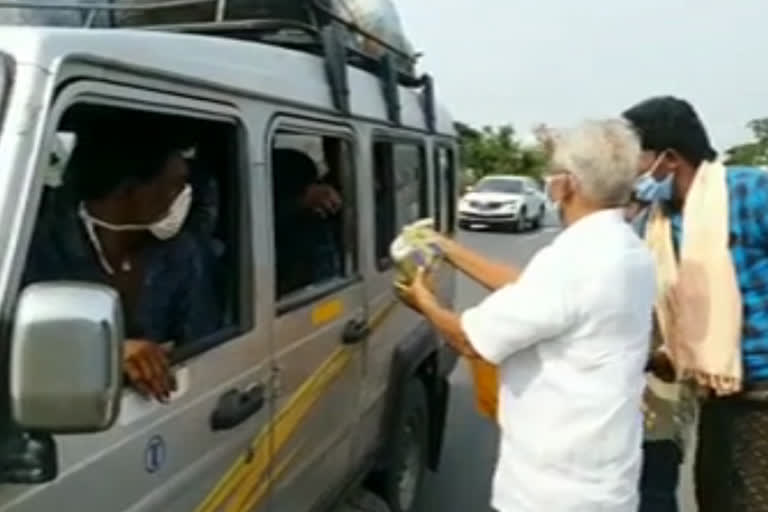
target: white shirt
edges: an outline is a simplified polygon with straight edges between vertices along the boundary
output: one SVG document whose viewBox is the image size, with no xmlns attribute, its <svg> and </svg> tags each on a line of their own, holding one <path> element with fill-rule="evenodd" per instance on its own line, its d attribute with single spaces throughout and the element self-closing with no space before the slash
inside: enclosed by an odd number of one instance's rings
<svg viewBox="0 0 768 512">
<path fill-rule="evenodd" d="M 637 508 L 643 432 L 641 409 L 655 292 L 654 264 L 650 252 L 623 218 L 621 210 L 606 210 L 587 216 L 562 232 L 556 239 L 533 258 L 517 282 L 500 289 L 462 316 L 463 329 L 475 350 L 487 360 L 499 366 L 500 391 L 498 416 L 501 429 L 500 453 L 493 485 L 492 506 L 501 512 L 635 512 Z"/>
</svg>

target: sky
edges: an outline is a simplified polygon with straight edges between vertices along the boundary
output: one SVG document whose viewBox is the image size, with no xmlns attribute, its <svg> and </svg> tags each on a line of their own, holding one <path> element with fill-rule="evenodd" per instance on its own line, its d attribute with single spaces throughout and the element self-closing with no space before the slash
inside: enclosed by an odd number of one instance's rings
<svg viewBox="0 0 768 512">
<path fill-rule="evenodd" d="M 526 140 L 532 127 L 541 121 L 554 126 L 566 126 L 582 119 L 616 115 L 629 106 L 651 95 L 672 94 L 688 99 L 698 111 L 719 151 L 751 138 L 745 124 L 751 119 L 768 115 L 768 0 L 521 0 L 394 0 L 409 38 L 424 56 L 419 67 L 435 76 L 438 97 L 457 119 L 476 126 L 512 123 Z"/>
</svg>

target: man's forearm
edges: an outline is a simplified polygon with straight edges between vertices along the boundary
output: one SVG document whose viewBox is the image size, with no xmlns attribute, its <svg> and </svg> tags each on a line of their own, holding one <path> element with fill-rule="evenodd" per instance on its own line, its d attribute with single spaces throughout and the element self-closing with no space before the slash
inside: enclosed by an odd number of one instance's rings
<svg viewBox="0 0 768 512">
<path fill-rule="evenodd" d="M 460 318 L 458 314 L 443 307 L 436 300 L 428 303 L 422 309 L 422 313 L 426 319 L 430 322 L 443 337 L 456 351 L 465 356 L 471 358 L 479 358 L 480 356 L 470 344 L 462 328 Z"/>
<path fill-rule="evenodd" d="M 520 269 L 501 263 L 495 262 L 463 246 L 452 240 L 446 240 L 442 247 L 446 257 L 455 267 L 490 290 L 496 290 L 516 281 L 521 273 Z"/>
</svg>

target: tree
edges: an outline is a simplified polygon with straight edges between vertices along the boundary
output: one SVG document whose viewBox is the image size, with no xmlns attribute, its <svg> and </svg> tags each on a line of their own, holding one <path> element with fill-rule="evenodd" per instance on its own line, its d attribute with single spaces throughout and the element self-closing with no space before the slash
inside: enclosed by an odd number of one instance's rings
<svg viewBox="0 0 768 512">
<path fill-rule="evenodd" d="M 768 118 L 761 118 L 750 121 L 747 126 L 752 132 L 754 141 L 734 146 L 726 151 L 726 164 L 731 165 L 746 165 L 763 166 L 768 165 Z"/>
<path fill-rule="evenodd" d="M 517 138 L 514 128 L 508 124 L 496 127 L 486 126 L 479 130 L 463 123 L 456 123 L 455 128 L 459 135 L 462 152 L 462 163 L 468 181 L 474 181 L 490 174 L 513 174 L 539 177 L 547 159 L 546 153 L 540 145 L 524 146 Z"/>
</svg>

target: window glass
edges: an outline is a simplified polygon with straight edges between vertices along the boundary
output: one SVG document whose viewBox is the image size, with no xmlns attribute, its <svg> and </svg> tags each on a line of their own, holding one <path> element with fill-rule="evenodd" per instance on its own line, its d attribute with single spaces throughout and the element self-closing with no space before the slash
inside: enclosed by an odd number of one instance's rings
<svg viewBox="0 0 768 512">
<path fill-rule="evenodd" d="M 181 360 L 201 352 L 250 327 L 250 290 L 246 288 L 250 245 L 240 223 L 247 199 L 240 191 L 247 190 L 239 166 L 238 131 L 237 124 L 90 104 L 73 105 L 63 116 L 43 163 L 44 189 L 21 284 L 66 280 L 98 283 L 113 287 L 120 295 L 125 323 L 124 370 L 130 384 L 151 395 L 142 368 L 172 347 L 174 360 Z"/>
<path fill-rule="evenodd" d="M 337 137 L 279 131 L 274 138 L 271 159 L 272 164 L 277 297 L 282 297 L 348 278 L 355 273 L 354 200 L 355 196 L 350 169 L 350 152 L 348 142 Z"/>
<path fill-rule="evenodd" d="M 376 202 L 375 207 L 376 229 L 376 252 L 379 268 L 385 267 L 389 261 L 389 246 L 403 226 L 429 215 L 424 147 L 416 143 L 381 141 L 374 144 L 374 182 Z"/>
</svg>

